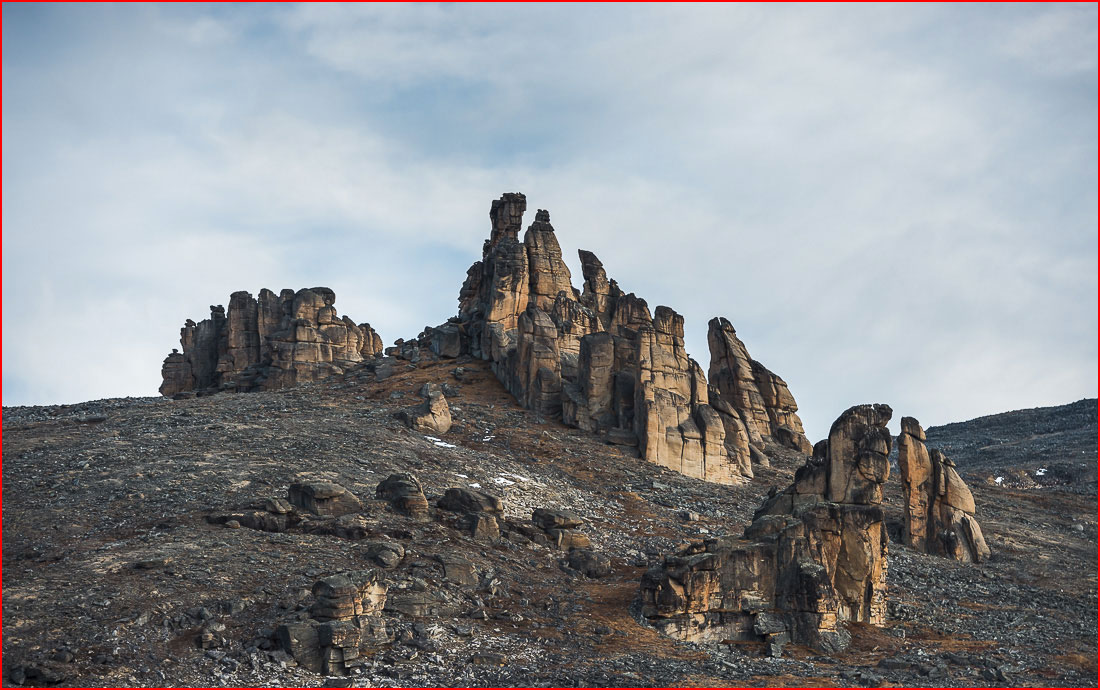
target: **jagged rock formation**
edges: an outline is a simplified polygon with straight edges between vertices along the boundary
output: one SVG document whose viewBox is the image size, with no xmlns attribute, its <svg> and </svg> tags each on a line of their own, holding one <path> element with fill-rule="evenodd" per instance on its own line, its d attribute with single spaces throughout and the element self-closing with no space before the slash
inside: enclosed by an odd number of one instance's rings
<svg viewBox="0 0 1100 690">
<path fill-rule="evenodd" d="M 522 405 L 543 416 L 607 436 L 609 442 L 636 447 L 644 459 L 705 480 L 728 483 L 752 476 L 752 464 L 766 463 L 765 442 L 778 442 L 809 453 L 810 447 L 796 412 L 797 406 L 784 381 L 751 358 L 725 318 L 711 321 L 711 380 L 718 385 L 709 388 L 703 369 L 685 353 L 683 318 L 669 307 L 658 307 L 652 316 L 646 301 L 621 290 L 594 254 L 580 250 L 583 290 L 574 288 L 547 211 L 539 210 L 520 243 L 519 234 L 527 201 L 523 194 L 510 193 L 493 202 L 490 212 L 491 236 L 484 243 L 482 260 L 471 266 L 459 294 L 459 314 L 440 327 L 426 329 L 416 341 L 444 358 L 468 354 L 490 361 L 495 374 Z M 407 359 L 416 355 L 404 351 L 404 341 L 394 350 Z"/>
<path fill-rule="evenodd" d="M 196 323 L 188 318 L 181 332 L 182 353 L 174 350 L 163 362 L 161 394 L 172 397 L 221 391 L 271 390 L 317 380 L 341 371 L 348 366 L 380 354 L 383 348 L 381 339 L 368 323 L 356 325 L 348 316 L 339 317 L 334 307 L 335 294 L 330 288 L 317 287 L 296 291 L 285 289 L 278 295 L 267 289 L 261 290 L 257 298 L 244 290 L 231 294 L 228 312 L 220 305 L 211 307 L 211 317 Z"/>
<path fill-rule="evenodd" d="M 902 417 L 898 443 L 899 453 L 898 460 L 905 500 L 905 517 L 903 541 L 912 548 L 929 553 L 949 557 L 964 562 L 979 562 L 987 559 L 991 553 L 975 516 L 975 503 L 971 492 L 956 470 L 953 462 L 937 449 L 927 449 L 925 432 L 917 420 L 911 417 Z"/>
<path fill-rule="evenodd" d="M 641 586 L 644 616 L 663 633 L 687 640 L 763 640 L 772 653 L 777 655 L 788 640 L 807 644 L 828 652 L 846 648 L 850 636 L 840 623 L 850 621 L 881 625 L 885 619 L 887 537 L 883 519 L 881 486 L 888 478 L 891 437 L 885 426 L 892 413 L 887 405 L 863 405 L 850 408 L 833 424 L 828 438 L 815 447 L 813 457 L 797 472 L 793 483 L 781 493 L 773 493 L 755 514 L 742 539 L 724 538 L 693 542 L 645 574 Z"/>
<path fill-rule="evenodd" d="M 745 458 L 750 445 L 759 447 L 764 437 L 772 437 L 785 445 L 809 454 L 813 451 L 799 419 L 795 401 L 784 381 L 750 356 L 744 344 L 738 337 L 731 323 L 726 318 L 716 317 L 708 323 L 708 343 L 711 354 L 709 373 L 711 384 L 722 404 L 716 406 L 726 427 L 731 456 Z"/>
</svg>

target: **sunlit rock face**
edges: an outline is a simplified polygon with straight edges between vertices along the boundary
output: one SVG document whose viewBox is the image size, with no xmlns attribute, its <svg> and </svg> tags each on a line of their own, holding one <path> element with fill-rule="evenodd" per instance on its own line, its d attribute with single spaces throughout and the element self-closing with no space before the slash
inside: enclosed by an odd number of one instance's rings
<svg viewBox="0 0 1100 690">
<path fill-rule="evenodd" d="M 834 422 L 828 439 L 819 443 L 812 458 L 797 471 L 794 482 L 784 491 L 772 494 L 758 510 L 742 538 L 722 538 L 690 543 L 645 574 L 641 584 L 642 615 L 664 634 L 690 641 L 760 640 L 776 655 L 789 640 L 833 653 L 846 647 L 850 638 L 842 623 L 849 620 L 881 626 L 886 614 L 887 537 L 883 520 L 881 485 L 888 479 L 891 437 L 886 427 L 892 413 L 887 405 L 859 405 L 848 410 Z"/>
<path fill-rule="evenodd" d="M 211 307 L 211 317 L 196 323 L 188 318 L 180 333 L 182 352 L 174 351 L 167 356 L 162 367 L 161 395 L 172 397 L 228 391 L 272 390 L 321 379 L 342 371 L 346 367 L 381 354 L 382 340 L 369 324 L 355 324 L 348 316 L 339 317 L 334 307 L 335 294 L 330 288 L 317 287 L 298 291 L 284 290 L 278 295 L 267 289 L 261 290 L 257 299 L 244 290 L 231 294 L 228 312 L 220 305 Z"/>
<path fill-rule="evenodd" d="M 459 314 L 441 326 L 427 329 L 418 340 L 440 357 L 456 357 L 467 354 L 490 361 L 498 378 L 523 406 L 572 426 L 605 435 L 615 444 L 638 448 L 639 455 L 646 460 L 707 481 L 730 483 L 753 477 L 753 462 L 766 463 L 765 444 L 770 441 L 810 453 L 793 397 L 783 380 L 749 357 L 729 322 L 721 318 L 711 322 L 711 378 L 722 381 L 717 387 L 708 385 L 705 372 L 685 351 L 683 317 L 663 305 L 652 314 L 645 300 L 621 290 L 592 252 L 580 250 L 583 289 L 574 288 L 548 211 L 540 210 L 519 241 L 527 197 L 509 192 L 491 204 L 491 235 L 483 244 L 482 259 L 471 266 L 459 294 Z"/>
<path fill-rule="evenodd" d="M 980 562 L 988 559 L 991 553 L 975 515 L 976 509 L 971 491 L 959 475 L 952 461 L 939 450 L 927 448 L 925 432 L 917 420 L 911 417 L 902 417 L 898 443 L 899 453 L 898 460 L 905 500 L 904 544 L 915 549 L 965 562 Z"/>
</svg>

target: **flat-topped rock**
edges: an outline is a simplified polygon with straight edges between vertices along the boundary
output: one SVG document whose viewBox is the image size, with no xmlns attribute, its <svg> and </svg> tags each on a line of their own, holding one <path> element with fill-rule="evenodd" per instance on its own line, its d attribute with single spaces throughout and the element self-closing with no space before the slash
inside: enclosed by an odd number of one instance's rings
<svg viewBox="0 0 1100 690">
<path fill-rule="evenodd" d="M 362 511 L 362 505 L 358 498 L 344 487 L 332 482 L 324 481 L 311 481 L 292 484 L 288 490 L 287 502 L 317 515 L 339 516 L 351 513 L 356 513 Z M 279 504 L 273 503 L 274 512 L 285 512 Z"/>
<path fill-rule="evenodd" d="M 220 305 L 212 306 L 210 317 L 197 323 L 188 319 L 180 332 L 181 352 L 175 350 L 165 358 L 162 368 L 161 394 L 170 397 L 188 394 L 224 391 L 242 392 L 279 389 L 325 378 L 350 366 L 381 354 L 383 341 L 367 323 L 357 324 L 346 316 L 339 317 L 334 307 L 336 293 L 325 286 L 297 290 L 282 290 L 278 295 L 264 288 L 256 298 L 246 291 L 234 292 L 230 298 L 228 312 Z"/>
</svg>

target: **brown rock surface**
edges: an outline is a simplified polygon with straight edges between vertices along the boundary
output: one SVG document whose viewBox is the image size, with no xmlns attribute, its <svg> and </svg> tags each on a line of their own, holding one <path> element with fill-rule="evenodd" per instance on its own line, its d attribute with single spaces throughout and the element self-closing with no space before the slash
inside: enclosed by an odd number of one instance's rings
<svg viewBox="0 0 1100 690">
<path fill-rule="evenodd" d="M 918 421 L 910 416 L 902 419 L 902 432 L 899 436 L 899 465 L 905 502 L 903 540 L 907 545 L 918 550 L 955 559 L 964 562 L 980 562 L 988 559 L 991 553 L 975 515 L 976 509 L 972 493 L 958 473 L 952 461 L 937 449 L 928 450 L 925 443 L 926 436 Z"/>
<path fill-rule="evenodd" d="M 324 378 L 348 366 L 381 353 L 381 339 L 368 324 L 355 325 L 348 317 L 338 317 L 334 307 L 335 293 L 330 288 L 318 287 L 298 291 L 284 290 L 278 296 L 264 288 L 256 299 L 244 290 L 231 294 L 228 313 L 220 306 L 211 306 L 211 317 L 198 323 L 188 320 L 181 331 L 182 354 L 173 350 L 162 366 L 161 394 L 169 397 L 228 391 L 274 390 Z"/>
<path fill-rule="evenodd" d="M 491 361 L 494 373 L 521 404 L 547 418 L 560 418 L 568 425 L 603 434 L 617 445 L 632 433 L 644 459 L 708 481 L 731 483 L 752 476 L 753 457 L 766 464 L 762 449 L 765 438 L 805 452 L 810 451 L 790 392 L 783 380 L 749 358 L 730 325 L 720 353 L 712 351 L 712 372 L 725 372 L 714 407 L 708 404 L 708 385 L 701 367 L 686 355 L 682 317 L 663 306 L 653 318 L 645 301 L 618 288 L 594 253 L 580 250 L 584 290 L 574 289 L 548 212 L 540 209 L 521 242 L 517 239 L 527 198 L 512 192 L 493 202 L 490 212 L 491 236 L 483 244 L 482 259 L 470 268 L 459 294 L 459 315 L 438 327 L 428 329 L 416 340 L 438 356 L 455 357 L 466 353 Z M 402 345 L 393 352 L 413 362 L 417 356 Z"/>
<path fill-rule="evenodd" d="M 792 486 L 765 501 L 741 540 L 726 538 L 692 542 L 646 573 L 641 585 L 643 615 L 662 632 L 687 640 L 760 640 L 768 643 L 771 654 L 778 655 L 786 642 L 805 643 L 827 652 L 846 648 L 851 637 L 840 623 L 848 620 L 882 626 L 886 616 L 886 537 L 879 486 L 887 480 L 890 436 L 885 427 L 892 411 L 885 405 L 864 405 L 850 408 L 834 423 L 828 440 L 820 443 L 813 458 L 797 472 Z"/>
<path fill-rule="evenodd" d="M 757 361 L 753 360 L 730 322 L 726 318 L 716 317 L 708 323 L 708 341 L 711 357 L 709 369 L 710 382 L 726 405 L 718 408 L 728 429 L 739 427 L 732 417 L 738 418 L 751 445 L 761 447 L 765 439 L 771 439 L 783 445 L 809 454 L 813 447 L 806 438 L 800 418 L 796 414 L 797 406 L 785 382 Z"/>
</svg>

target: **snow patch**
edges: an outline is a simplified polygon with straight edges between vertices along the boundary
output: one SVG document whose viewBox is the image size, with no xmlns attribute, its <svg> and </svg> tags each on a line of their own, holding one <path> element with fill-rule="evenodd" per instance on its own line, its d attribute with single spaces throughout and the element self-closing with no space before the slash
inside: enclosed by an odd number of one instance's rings
<svg viewBox="0 0 1100 690">
<path fill-rule="evenodd" d="M 1035 471 L 1035 475 L 1038 477 L 1044 476 L 1046 474 L 1047 470 L 1046 468 L 1040 468 Z"/>
<path fill-rule="evenodd" d="M 1004 479 L 1003 475 L 995 478 L 995 483 L 999 485 L 1003 484 Z"/>
<path fill-rule="evenodd" d="M 496 477 L 491 480 L 495 483 L 501 486 L 508 486 L 513 485 L 516 483 L 510 480 L 503 477 Z"/>
</svg>

